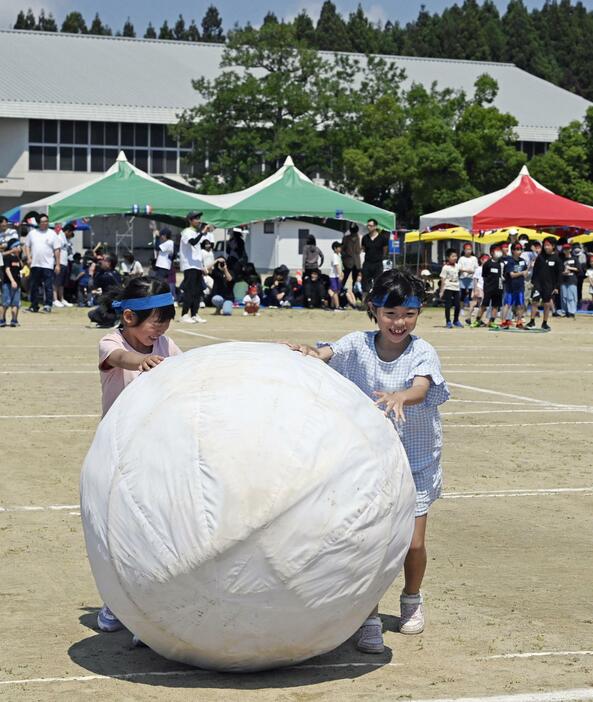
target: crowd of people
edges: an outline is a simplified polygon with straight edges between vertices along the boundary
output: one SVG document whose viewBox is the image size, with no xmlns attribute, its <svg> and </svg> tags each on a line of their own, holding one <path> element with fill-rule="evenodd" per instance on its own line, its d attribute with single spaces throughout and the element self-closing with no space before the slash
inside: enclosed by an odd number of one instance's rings
<svg viewBox="0 0 593 702">
<path fill-rule="evenodd" d="M 447 328 L 464 327 L 459 317 L 464 310 L 466 325 L 474 327 L 533 329 L 542 308 L 543 312 L 541 327 L 544 331 L 550 331 L 549 316 L 562 316 L 574 319 L 578 309 L 587 310 L 593 309 L 593 254 L 585 252 L 580 244 L 575 244 L 549 237 L 541 242 L 511 234 L 508 241 L 490 246 L 490 254 L 476 255 L 470 243 L 464 244 L 461 257 L 453 247 L 446 251 L 446 259 L 440 273 L 437 299 L 444 303 L 446 324 Z"/>
<path fill-rule="evenodd" d="M 258 316 L 261 306 L 271 308 L 366 309 L 366 298 L 375 280 L 388 266 L 388 234 L 380 230 L 375 219 L 369 219 L 363 237 L 357 224 L 352 222 L 343 236 L 332 243 L 331 259 L 327 262 L 313 235 L 309 235 L 302 249 L 302 269 L 293 273 L 283 264 L 263 277 L 248 258 L 241 228 L 232 230 L 222 249 L 215 249 L 214 228 L 202 221 L 202 212 L 189 212 L 186 226 L 176 238 L 167 226 L 155 232 L 154 259 L 147 274 L 166 283 L 181 311 L 180 322 L 192 324 L 207 322 L 199 312 L 209 306 L 216 314 L 231 315 L 239 308 L 243 315 Z M 593 308 L 593 256 L 579 245 L 552 238 L 539 242 L 511 233 L 507 242 L 491 246 L 489 254 L 478 254 L 469 242 L 463 245 L 461 256 L 456 249 L 447 249 L 436 292 L 430 270 L 422 271 L 428 291 L 434 293 L 430 304 L 444 304 L 446 327 L 464 327 L 460 318 L 464 314 L 466 326 L 532 329 L 543 310 L 542 329 L 549 330 L 549 317 L 559 315 L 574 318 L 577 310 Z M 73 253 L 74 226 L 69 223 L 57 231 L 51 228 L 46 214 L 37 215 L 37 226 L 30 226 L 19 234 L 0 216 L 0 254 L 3 258 L 0 326 L 17 326 L 22 293 L 29 296 L 29 312 L 50 312 L 55 308 L 77 306 L 90 308 L 88 317 L 99 326 L 113 326 L 117 316 L 111 307 L 112 293 L 131 279 L 145 275 L 145 268 L 130 251 L 119 258 L 101 244 L 82 253 Z M 323 272 L 324 263 L 329 265 L 329 273 Z M 178 281 L 177 268 L 183 277 Z"/>
</svg>

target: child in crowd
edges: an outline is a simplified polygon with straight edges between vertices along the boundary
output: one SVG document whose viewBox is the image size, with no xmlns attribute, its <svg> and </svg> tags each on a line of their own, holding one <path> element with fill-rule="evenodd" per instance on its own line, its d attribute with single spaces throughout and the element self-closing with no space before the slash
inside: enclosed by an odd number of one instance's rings
<svg viewBox="0 0 593 702">
<path fill-rule="evenodd" d="M 507 262 L 504 269 L 504 301 L 501 328 L 510 328 L 513 324 L 507 317 L 509 312 L 515 311 L 516 327 L 520 329 L 524 328 L 523 321 L 523 317 L 525 306 L 525 282 L 529 272 L 529 267 L 527 262 L 522 256 L 523 249 L 521 243 L 517 242 L 512 245 L 512 256 Z"/>
<path fill-rule="evenodd" d="M 543 303 L 544 310 L 541 328 L 546 331 L 551 331 L 548 322 L 552 308 L 552 300 L 554 295 L 558 293 L 560 288 L 562 267 L 560 259 L 556 252 L 556 244 L 553 238 L 548 237 L 543 240 L 543 249 L 536 259 L 534 264 L 532 278 L 533 291 L 531 317 L 527 327 L 532 329 L 535 325 L 535 319 L 539 302 Z"/>
<path fill-rule="evenodd" d="M 588 287 L 589 299 L 587 306 L 588 311 L 593 311 L 593 254 L 588 254 L 588 260 L 587 267 L 585 272 L 585 276 L 588 283 Z"/>
<path fill-rule="evenodd" d="M 378 327 L 378 331 L 352 333 L 335 342 L 315 349 L 305 345 L 290 345 L 293 349 L 322 360 L 353 382 L 380 406 L 392 420 L 406 450 L 417 491 L 415 527 L 411 545 L 404 564 L 405 585 L 400 598 L 401 613 L 400 633 L 417 634 L 424 630 L 423 601 L 421 587 L 427 563 L 425 536 L 429 506 L 441 495 L 442 479 L 441 457 L 442 430 L 438 407 L 449 399 L 449 394 L 435 349 L 425 341 L 413 334 L 425 296 L 424 283 L 406 270 L 393 269 L 378 276 L 369 295 L 369 315 Z M 363 652 L 380 653 L 384 650 L 381 621 L 376 607 L 358 632 L 357 647 Z"/>
<path fill-rule="evenodd" d="M 258 293 L 257 285 L 250 285 L 243 300 L 244 308 L 244 316 L 259 316 L 260 300 Z"/>
<path fill-rule="evenodd" d="M 482 275 L 482 268 L 484 263 L 489 260 L 490 257 L 486 254 L 482 254 L 480 257 L 478 266 L 474 272 L 473 276 L 472 297 L 466 320 L 466 324 L 473 326 L 472 315 L 475 309 L 480 309 L 484 296 L 484 283 Z"/>
<path fill-rule="evenodd" d="M 148 372 L 170 356 L 182 353 L 173 341 L 164 334 L 175 315 L 172 296 L 166 282 L 146 277 L 138 277 L 130 280 L 124 289 L 113 289 L 107 297 L 114 309 L 122 314 L 119 328 L 104 336 L 99 343 L 99 367 L 101 383 L 103 417 L 107 413 L 124 388 L 143 372 Z M 109 633 L 124 627 L 105 603 L 98 614 L 98 628 Z"/>
<path fill-rule="evenodd" d="M 490 248 L 490 254 L 491 258 L 482 265 L 482 274 L 484 290 L 483 300 L 476 321 L 472 326 L 484 326 L 483 317 L 490 306 L 491 312 L 489 327 L 496 328 L 496 316 L 502 304 L 504 274 L 503 253 L 500 245 L 492 245 Z"/>
<path fill-rule="evenodd" d="M 460 300 L 462 306 L 467 306 L 470 302 L 473 286 L 474 278 L 474 274 L 479 265 L 477 257 L 473 253 L 472 245 L 466 242 L 463 247 L 463 255 L 459 258 L 458 265 L 459 268 Z"/>
<path fill-rule="evenodd" d="M 78 288 L 77 297 L 79 307 L 92 306 L 92 285 L 91 266 L 93 266 L 92 260 L 86 257 L 82 261 L 81 268 L 76 279 Z"/>
<path fill-rule="evenodd" d="M 456 249 L 449 248 L 446 252 L 446 261 L 442 268 L 440 275 L 440 289 L 439 294 L 440 298 L 444 300 L 445 306 L 445 316 L 447 328 L 460 327 L 464 326 L 459 322 L 460 308 L 460 290 L 458 256 Z M 454 307 L 454 319 L 452 324 L 450 316 L 451 307 Z"/>
<path fill-rule="evenodd" d="M 21 279 L 20 275 L 22 266 L 20 258 L 20 246 L 18 237 L 7 243 L 6 248 L 8 252 L 3 254 L 2 273 L 3 271 L 2 296 L 2 306 L 0 306 L 0 327 L 7 327 L 6 316 L 10 309 L 11 315 L 10 327 L 19 327 L 18 314 L 20 307 L 20 299 L 21 291 L 20 287 Z"/>
<path fill-rule="evenodd" d="M 342 254 L 342 243 L 338 241 L 334 241 L 332 244 L 332 249 L 331 270 L 329 280 L 329 293 L 331 298 L 332 306 L 337 310 L 340 306 L 340 300 L 339 300 L 342 289 L 342 278 L 343 276 L 341 252 Z"/>
</svg>

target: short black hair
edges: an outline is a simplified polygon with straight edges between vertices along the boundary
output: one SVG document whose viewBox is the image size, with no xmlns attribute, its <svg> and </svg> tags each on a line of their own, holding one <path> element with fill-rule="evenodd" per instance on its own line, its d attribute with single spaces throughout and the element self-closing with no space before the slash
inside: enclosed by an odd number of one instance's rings
<svg viewBox="0 0 593 702">
<path fill-rule="evenodd" d="M 371 222 L 373 222 L 375 226 L 378 226 L 378 223 L 376 219 L 374 218 L 370 218 L 367 220 L 367 224 Z"/>
<path fill-rule="evenodd" d="M 129 281 L 124 288 L 119 288 L 116 293 L 111 299 L 116 300 L 145 298 L 150 296 L 164 294 L 170 292 L 169 284 L 165 281 L 147 276 L 140 276 Z M 173 305 L 163 307 L 159 307 L 151 309 L 134 311 L 137 319 L 136 326 L 141 324 L 155 312 L 157 321 L 160 323 L 171 320 L 175 317 L 175 309 Z"/>
<path fill-rule="evenodd" d="M 456 254 L 458 254 L 458 251 L 454 248 L 447 248 L 445 252 L 445 258 L 448 259 L 451 255 Z"/>
<path fill-rule="evenodd" d="M 496 250 L 500 250 L 500 245 L 498 244 L 492 244 L 489 249 L 491 254 Z"/>
<path fill-rule="evenodd" d="M 310 234 L 309 234 L 306 239 L 306 244 L 308 245 L 315 246 L 316 244 L 316 239 L 314 235 Z"/>
<path fill-rule="evenodd" d="M 113 253 L 108 252 L 104 256 L 104 260 L 108 261 L 112 270 L 116 268 L 118 261 L 118 260 L 117 256 Z"/>
<path fill-rule="evenodd" d="M 8 220 L 5 216 L 1 215 L 0 216 L 0 223 L 4 222 L 8 222 Z"/>
<path fill-rule="evenodd" d="M 394 307 L 401 306 L 407 297 L 416 296 L 422 304 L 426 298 L 426 293 L 425 286 L 422 280 L 407 269 L 401 267 L 385 271 L 376 278 L 369 294 L 369 300 L 378 299 L 385 299 L 384 307 Z M 370 318 L 376 322 L 376 316 L 373 309 L 370 305 L 367 311 Z"/>
<path fill-rule="evenodd" d="M 331 246 L 333 251 L 335 251 L 342 246 L 342 243 L 339 241 L 334 241 Z"/>
<path fill-rule="evenodd" d="M 546 242 L 550 244 L 554 247 L 556 246 L 556 241 L 551 237 L 545 237 L 543 240 L 543 244 L 547 243 Z"/>
<path fill-rule="evenodd" d="M 350 233 L 358 233 L 359 231 L 359 227 L 357 223 L 352 223 L 349 225 L 349 229 Z"/>
</svg>

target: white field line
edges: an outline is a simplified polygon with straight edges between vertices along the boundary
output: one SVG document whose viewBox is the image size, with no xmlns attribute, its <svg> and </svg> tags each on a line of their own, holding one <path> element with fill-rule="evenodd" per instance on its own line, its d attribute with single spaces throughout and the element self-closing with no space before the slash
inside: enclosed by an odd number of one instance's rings
<svg viewBox="0 0 593 702">
<path fill-rule="evenodd" d="M 563 488 L 532 488 L 520 489 L 462 492 L 444 492 L 441 496 L 445 499 L 463 499 L 476 498 L 499 497 L 542 496 L 561 494 L 573 494 L 577 495 L 581 494 L 586 495 L 593 494 L 593 486 L 589 487 Z M 64 511 L 79 510 L 79 504 L 65 504 L 63 505 L 46 505 L 10 506 L 0 507 L 0 513 L 54 512 Z"/>
<path fill-rule="evenodd" d="M 449 382 L 448 386 L 485 394 L 510 398 L 516 400 L 520 400 L 545 406 L 560 408 L 568 408 L 588 412 L 593 412 L 593 407 L 584 405 L 570 405 L 562 403 L 556 403 L 546 400 L 542 400 L 530 397 L 484 388 L 463 384 Z"/>
<path fill-rule="evenodd" d="M 490 696 L 446 698 L 416 699 L 409 700 L 409 702 L 584 702 L 593 700 L 593 688 L 580 688 L 578 689 L 560 690 L 545 692 L 519 693 L 503 694 Z"/>
<path fill-rule="evenodd" d="M 75 348 L 78 349 L 89 349 L 89 344 L 81 345 L 74 345 L 68 344 L 67 346 L 61 345 L 8 345 L 0 344 L 0 348 L 5 349 L 40 349 L 44 350 L 52 348 L 59 349 L 65 352 Z"/>
<path fill-rule="evenodd" d="M 491 429 L 521 427 L 548 426 L 575 425 L 589 425 L 593 424 L 593 421 L 568 421 L 564 422 L 545 422 L 523 423 L 508 423 L 486 424 L 466 424 L 448 423 L 444 424 L 445 429 L 454 428 L 486 428 Z"/>
<path fill-rule="evenodd" d="M 23 415 L 10 414 L 12 415 L 0 415 L 0 420 L 23 419 L 60 419 L 83 418 L 97 418 L 101 416 L 100 414 L 45 414 Z"/>
<path fill-rule="evenodd" d="M 593 656 L 593 650 L 578 650 L 574 651 L 541 651 L 533 652 L 511 653 L 487 656 L 481 660 L 509 659 L 527 659 L 532 658 L 555 657 L 589 656 Z"/>
<path fill-rule="evenodd" d="M 96 370 L 11 370 L 7 371 L 0 371 L 0 375 L 38 375 L 43 374 L 56 375 L 60 374 L 69 375 L 91 374 L 95 375 L 99 372 Z"/>
<path fill-rule="evenodd" d="M 442 499 L 469 499 L 473 498 L 510 497 L 539 496 L 570 494 L 577 494 L 588 495 L 593 494 L 593 486 L 589 487 L 570 488 L 528 489 L 520 489 L 462 492 L 446 492 L 442 493 Z"/>
<path fill-rule="evenodd" d="M 489 405 L 521 406 L 528 406 L 531 404 L 528 402 L 502 401 L 496 400 L 473 400 L 465 399 L 451 398 L 446 402 L 451 403 L 467 403 Z"/>
<path fill-rule="evenodd" d="M 574 373 L 581 374 L 589 374 L 593 373 L 593 369 L 583 370 L 585 369 L 555 369 L 555 368 L 531 370 L 506 370 L 502 371 L 498 370 L 490 370 L 482 369 L 476 366 L 477 370 L 471 369 L 474 367 L 466 367 L 458 369 L 453 369 L 445 367 L 442 369 L 449 374 L 466 373 L 472 375 L 478 374 L 485 375 L 499 375 L 503 372 L 505 375 L 512 374 L 519 374 L 523 375 L 528 374 L 570 374 Z"/>
<path fill-rule="evenodd" d="M 571 413 L 579 411 L 572 408 L 558 407 L 553 407 L 545 408 L 539 407 L 535 409 L 506 409 L 484 410 L 453 411 L 449 412 L 440 412 L 441 416 L 452 416 L 459 415 L 463 416 L 470 415 L 510 414 L 521 413 Z"/>
<path fill-rule="evenodd" d="M 226 338 L 204 334 L 184 329 L 175 328 L 170 331 L 206 339 L 211 340 L 223 342 L 236 342 L 241 340 L 226 337 Z"/>
</svg>

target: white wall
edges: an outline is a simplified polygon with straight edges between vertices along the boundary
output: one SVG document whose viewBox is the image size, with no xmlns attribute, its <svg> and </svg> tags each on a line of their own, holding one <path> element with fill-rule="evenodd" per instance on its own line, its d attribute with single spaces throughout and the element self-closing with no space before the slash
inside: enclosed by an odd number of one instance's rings
<svg viewBox="0 0 593 702">
<path fill-rule="evenodd" d="M 250 225 L 250 232 L 245 237 L 248 256 L 258 269 L 271 270 L 279 265 L 284 264 L 293 271 L 302 268 L 302 256 L 299 252 L 299 241 L 298 230 L 306 230 L 316 237 L 318 247 L 322 250 L 325 258 L 322 270 L 329 273 L 332 253 L 331 244 L 335 241 L 341 241 L 342 237 L 341 233 L 318 224 L 295 220 L 273 221 L 274 233 L 264 233 L 264 222 L 258 222 Z"/>
</svg>

